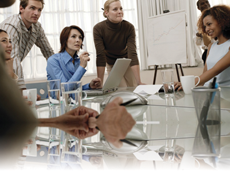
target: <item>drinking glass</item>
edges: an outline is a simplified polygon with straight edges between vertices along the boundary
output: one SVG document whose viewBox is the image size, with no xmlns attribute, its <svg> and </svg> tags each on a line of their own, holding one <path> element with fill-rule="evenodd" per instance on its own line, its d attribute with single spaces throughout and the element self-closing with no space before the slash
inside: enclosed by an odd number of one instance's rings
<svg viewBox="0 0 230 180">
<path fill-rule="evenodd" d="M 61 163 L 67 163 L 76 164 L 80 164 L 82 161 L 82 142 L 81 140 L 76 138 L 77 139 L 72 138 L 69 134 L 65 133 L 65 137 L 62 146 Z"/>
<path fill-rule="evenodd" d="M 71 82 L 61 83 L 62 97 L 65 112 L 67 112 L 77 107 L 82 105 L 82 82 L 80 81 L 74 81 L 76 82 Z M 62 152 L 61 161 L 64 162 L 69 161 L 75 163 L 80 163 L 82 158 L 82 140 L 77 138 L 73 139 L 69 134 L 66 134 L 64 142 L 62 148 Z"/>
<path fill-rule="evenodd" d="M 82 105 L 82 82 L 80 81 L 74 81 L 76 82 L 71 82 L 61 83 L 62 96 L 65 109 L 65 112 L 67 112 L 77 107 Z"/>
<path fill-rule="evenodd" d="M 50 110 L 52 110 L 56 109 L 60 110 L 60 92 L 61 94 L 60 87 L 60 79 L 55 79 L 57 80 L 51 80 L 47 81 L 47 87 L 48 91 L 49 103 Z"/>
<path fill-rule="evenodd" d="M 166 97 L 173 96 L 174 96 L 174 81 L 173 70 L 162 70 L 161 73 L 163 85 L 164 91 Z"/>
<path fill-rule="evenodd" d="M 60 155 L 61 153 L 60 154 L 61 149 L 60 151 L 61 141 L 61 130 L 60 130 L 56 128 L 49 128 L 49 139 L 48 154 L 47 158 L 48 164 L 56 165 L 60 164 Z"/>
</svg>

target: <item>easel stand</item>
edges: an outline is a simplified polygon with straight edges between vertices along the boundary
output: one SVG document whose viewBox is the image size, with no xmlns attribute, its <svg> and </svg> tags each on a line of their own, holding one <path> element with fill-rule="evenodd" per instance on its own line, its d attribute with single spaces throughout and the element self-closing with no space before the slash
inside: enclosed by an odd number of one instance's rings
<svg viewBox="0 0 230 180">
<path fill-rule="evenodd" d="M 177 76 L 178 78 L 178 82 L 180 82 L 180 78 L 178 69 L 178 65 L 179 65 L 181 71 L 181 75 L 184 76 L 183 69 L 182 70 L 182 65 L 180 63 L 176 64 L 175 64 Z M 156 80 L 157 73 L 158 65 L 154 65 L 155 71 L 154 73 L 153 84 L 155 84 Z"/>
</svg>

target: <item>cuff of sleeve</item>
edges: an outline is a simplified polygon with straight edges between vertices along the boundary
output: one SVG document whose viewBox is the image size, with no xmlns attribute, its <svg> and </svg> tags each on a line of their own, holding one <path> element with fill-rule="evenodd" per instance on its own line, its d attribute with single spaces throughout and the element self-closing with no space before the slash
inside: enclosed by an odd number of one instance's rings
<svg viewBox="0 0 230 180">
<path fill-rule="evenodd" d="M 81 66 L 79 66 L 78 69 L 83 73 L 87 72 L 86 71 L 86 69 Z"/>
<path fill-rule="evenodd" d="M 84 90 L 86 90 L 91 89 L 89 85 L 89 83 L 82 86 L 83 91 Z"/>
</svg>

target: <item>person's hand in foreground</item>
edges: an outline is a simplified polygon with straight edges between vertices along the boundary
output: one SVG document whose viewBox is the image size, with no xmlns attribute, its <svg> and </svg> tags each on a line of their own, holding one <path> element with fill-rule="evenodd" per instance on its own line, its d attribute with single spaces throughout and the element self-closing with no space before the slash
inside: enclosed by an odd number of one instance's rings
<svg viewBox="0 0 230 180">
<path fill-rule="evenodd" d="M 101 79 L 100 78 L 96 78 L 92 80 L 91 79 L 90 86 L 91 89 L 96 89 L 101 88 Z"/>
<path fill-rule="evenodd" d="M 85 107 L 79 107 L 61 116 L 55 118 L 47 119 L 39 119 L 40 123 L 40 126 L 51 127 L 59 128 L 60 129 L 80 139 L 83 139 L 94 135 L 98 133 L 98 132 L 99 131 L 94 128 L 90 128 L 88 127 L 88 123 L 89 117 L 95 117 L 99 114 L 96 111 Z"/>
<path fill-rule="evenodd" d="M 98 133 L 98 132 L 99 131 L 94 128 L 90 128 L 88 127 L 88 123 L 89 117 L 95 117 L 98 115 L 97 111 L 81 106 L 61 116 L 60 117 L 58 125 L 59 125 L 58 128 L 63 130 L 72 135 L 78 137 L 76 138 L 82 139 L 93 136 L 94 135 Z"/>
<path fill-rule="evenodd" d="M 25 100 L 27 104 L 27 105 L 32 106 L 33 104 L 33 102 L 28 100 L 28 97 L 27 96 L 23 96 L 23 97 Z"/>
<path fill-rule="evenodd" d="M 130 114 L 129 114 L 124 106 L 120 106 L 123 100 L 119 97 L 115 99 L 105 107 L 104 111 L 100 114 L 99 118 L 97 119 L 94 117 L 90 117 L 89 120 L 89 127 L 92 128 L 98 127 L 108 141 L 118 148 L 122 146 L 122 142 L 120 142 L 120 139 L 124 139 L 129 131 L 131 131 L 132 127 L 135 125 L 135 121 Z"/>
</svg>

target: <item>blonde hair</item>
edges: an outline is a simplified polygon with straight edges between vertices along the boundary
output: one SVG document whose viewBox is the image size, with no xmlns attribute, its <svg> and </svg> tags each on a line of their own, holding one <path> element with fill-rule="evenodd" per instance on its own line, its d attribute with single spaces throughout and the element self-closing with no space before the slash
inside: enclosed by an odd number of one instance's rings
<svg viewBox="0 0 230 180">
<path fill-rule="evenodd" d="M 109 7 L 111 3 L 116 2 L 121 0 L 107 0 L 104 4 L 104 10 L 103 15 L 106 19 L 108 17 L 105 15 L 105 11 L 109 12 Z"/>
</svg>

